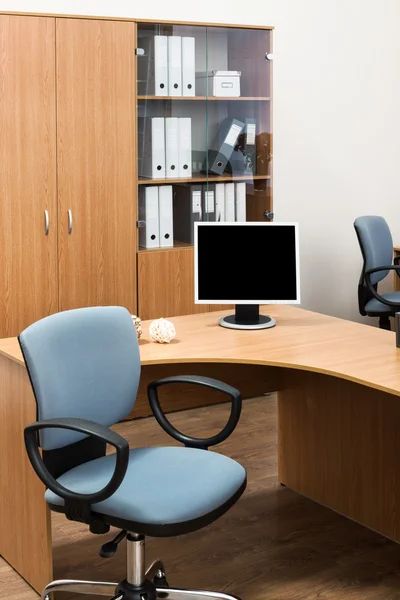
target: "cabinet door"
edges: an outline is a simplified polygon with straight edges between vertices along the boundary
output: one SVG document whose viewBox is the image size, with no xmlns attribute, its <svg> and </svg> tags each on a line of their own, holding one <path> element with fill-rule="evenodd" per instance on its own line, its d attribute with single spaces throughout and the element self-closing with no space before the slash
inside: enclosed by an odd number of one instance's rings
<svg viewBox="0 0 400 600">
<path fill-rule="evenodd" d="M 57 245 L 56 180 L 55 62 L 55 22 L 54 18 L 0 15 L 0 180 L 1 184 L 0 207 L 0 337 L 16 336 L 29 324 L 57 310 Z M 46 214 L 49 219 L 49 227 L 46 236 Z"/>
<path fill-rule="evenodd" d="M 135 140 L 135 23 L 114 21 L 58 18 L 56 22 L 57 44 L 57 115 L 58 167 L 60 303 L 61 310 L 94 305 L 121 305 L 136 313 L 136 204 L 135 199 L 136 163 Z"/>
<path fill-rule="evenodd" d="M 139 317 L 144 320 L 203 312 L 208 311 L 208 305 L 194 304 L 193 274 L 194 270 L 193 247 L 177 247 L 168 251 L 156 250 L 138 253 L 138 273 L 140 284 L 138 292 Z"/>
<path fill-rule="evenodd" d="M 233 123 L 242 128 L 233 146 L 226 168 L 220 178 L 224 181 L 225 191 L 225 214 L 221 220 L 245 222 L 272 220 L 273 216 L 272 199 L 272 70 L 272 32 L 268 29 L 229 27 L 207 27 L 206 63 L 208 72 L 223 73 L 208 78 L 207 129 L 207 159 L 210 171 L 207 185 L 210 190 L 214 179 L 212 160 L 213 152 L 219 148 L 224 137 L 221 133 L 229 131 Z M 234 305 L 214 304 L 208 305 L 211 311 L 222 310 L 229 314 L 233 312 Z M 227 86 L 225 90 L 239 89 L 224 96 L 220 86 Z M 240 77 L 226 77 L 225 70 L 233 74 L 240 74 Z M 239 236 L 238 243 L 242 243 Z M 238 282 L 239 289 L 242 284 Z"/>
</svg>

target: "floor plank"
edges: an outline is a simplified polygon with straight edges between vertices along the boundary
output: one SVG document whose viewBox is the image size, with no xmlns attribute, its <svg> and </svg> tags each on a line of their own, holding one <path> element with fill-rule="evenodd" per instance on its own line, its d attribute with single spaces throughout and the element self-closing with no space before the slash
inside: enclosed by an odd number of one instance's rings
<svg viewBox="0 0 400 600">
<path fill-rule="evenodd" d="M 168 578 L 171 585 L 196 589 L 211 589 L 233 593 L 247 600 L 343 600 L 400 600 L 400 546 L 365 528 L 279 485 L 277 478 L 276 445 L 276 398 L 271 396 L 245 400 L 240 424 L 230 439 L 219 447 L 220 451 L 240 461 L 248 471 L 248 488 L 237 504 L 216 523 L 198 532 L 171 539 L 147 539 L 147 562 L 158 556 L 162 557 L 168 569 Z M 98 554 L 99 546 L 112 536 L 94 536 L 83 526 L 66 521 L 61 515 L 53 515 L 55 576 L 63 577 L 117 581 L 125 576 L 125 545 L 121 545 L 114 559 L 101 559 Z M 226 404 L 173 414 L 171 419 L 176 426 L 193 435 L 208 435 L 222 427 L 229 411 Z M 160 445 L 173 443 L 151 418 L 119 424 L 114 429 L 127 437 L 132 445 Z M 37 600 L 37 594 L 0 558 L 0 599 Z M 67 594 L 60 594 L 58 598 L 66 598 Z"/>
</svg>

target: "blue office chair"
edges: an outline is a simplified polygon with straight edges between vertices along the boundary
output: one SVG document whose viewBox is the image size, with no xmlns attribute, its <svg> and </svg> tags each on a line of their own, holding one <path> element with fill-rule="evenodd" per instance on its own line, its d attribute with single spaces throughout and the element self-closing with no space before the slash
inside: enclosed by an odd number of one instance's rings
<svg viewBox="0 0 400 600">
<path fill-rule="evenodd" d="M 157 421 L 166 432 L 185 446 L 129 448 L 127 441 L 109 427 L 130 413 L 135 402 L 141 371 L 138 339 L 131 316 L 124 307 L 90 307 L 62 312 L 45 318 L 26 328 L 18 337 L 37 404 L 38 421 L 26 427 L 24 433 L 26 450 L 34 470 L 46 487 L 45 498 L 51 510 L 65 514 L 67 519 L 87 524 L 94 534 L 108 533 L 111 525 L 122 530 L 115 538 L 101 546 L 100 555 L 106 558 L 113 555 L 122 539 L 127 538 L 127 564 L 126 579 L 116 583 L 70 580 L 52 581 L 43 590 L 42 599 L 48 598 L 51 592 L 60 591 L 102 595 L 127 600 L 155 600 L 159 594 L 171 600 L 213 599 L 232 600 L 234 596 L 216 592 L 191 591 L 169 588 L 163 562 L 157 559 L 146 571 L 144 559 L 145 536 L 165 537 L 186 534 L 207 526 L 227 512 L 244 492 L 246 485 L 246 470 L 235 461 L 208 448 L 223 441 L 234 431 L 241 413 L 241 393 L 236 389 L 215 379 L 197 376 L 175 376 L 153 381 L 148 387 L 149 403 Z M 192 438 L 174 428 L 161 409 L 157 388 L 174 383 L 197 384 L 223 392 L 231 398 L 230 417 L 222 431 L 207 439 Z M 106 444 L 114 446 L 117 452 L 106 455 Z"/>
<path fill-rule="evenodd" d="M 393 242 L 390 230 L 384 218 L 380 216 L 367 215 L 358 217 L 354 222 L 354 226 L 363 258 L 363 265 L 358 287 L 358 294 L 359 312 L 363 316 L 379 317 L 379 327 L 385 329 L 391 329 L 390 318 L 394 316 L 396 312 L 400 312 L 400 292 L 394 292 L 378 294 L 378 283 L 384 279 L 390 271 L 394 270 L 400 275 L 399 257 L 395 257 L 393 262 Z"/>
</svg>

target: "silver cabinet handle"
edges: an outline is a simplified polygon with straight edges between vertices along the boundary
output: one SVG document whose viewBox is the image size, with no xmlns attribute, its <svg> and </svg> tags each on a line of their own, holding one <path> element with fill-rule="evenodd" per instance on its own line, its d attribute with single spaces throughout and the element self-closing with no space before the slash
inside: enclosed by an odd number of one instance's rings
<svg viewBox="0 0 400 600">
<path fill-rule="evenodd" d="M 70 235 L 72 232 L 73 219 L 72 216 L 72 210 L 70 209 L 68 209 L 68 234 Z"/>
<path fill-rule="evenodd" d="M 45 235 L 47 236 L 49 233 L 49 215 L 48 210 L 44 210 L 45 220 Z"/>
</svg>

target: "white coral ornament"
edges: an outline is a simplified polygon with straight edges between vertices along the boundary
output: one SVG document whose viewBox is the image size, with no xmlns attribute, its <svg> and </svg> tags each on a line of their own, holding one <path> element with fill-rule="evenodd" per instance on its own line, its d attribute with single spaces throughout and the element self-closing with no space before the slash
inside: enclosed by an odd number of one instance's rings
<svg viewBox="0 0 400 600">
<path fill-rule="evenodd" d="M 140 338 L 142 334 L 142 327 L 141 320 L 139 317 L 135 315 L 131 315 L 136 331 L 138 338 Z"/>
<path fill-rule="evenodd" d="M 159 318 L 151 322 L 149 328 L 149 336 L 151 341 L 161 343 L 168 343 L 175 337 L 176 333 L 175 328 L 172 322 L 163 318 Z"/>
</svg>

